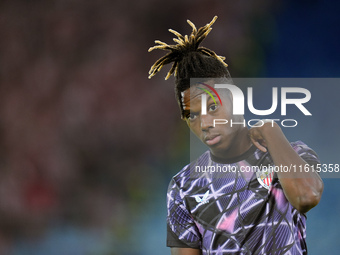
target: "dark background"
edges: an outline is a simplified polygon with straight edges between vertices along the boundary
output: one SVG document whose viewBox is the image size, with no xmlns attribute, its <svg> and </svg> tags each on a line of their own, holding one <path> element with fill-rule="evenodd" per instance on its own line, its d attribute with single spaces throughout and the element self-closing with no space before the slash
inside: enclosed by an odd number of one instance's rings
<svg viewBox="0 0 340 255">
<path fill-rule="evenodd" d="M 147 79 L 149 67 L 164 53 L 160 51 L 146 52 L 156 39 L 171 43 L 172 35 L 167 30 L 171 28 L 185 35 L 192 30 L 186 22 L 188 18 L 199 27 L 209 22 L 216 15 L 220 16 L 203 45 L 225 56 L 232 77 L 301 77 L 308 78 L 340 76 L 339 21 L 339 1 L 271 1 L 267 0 L 251 1 L 242 0 L 234 1 L 181 0 L 167 1 L 146 0 L 142 1 L 76 1 L 25 1 L 0 1 L 0 254 L 18 255 L 75 254 L 136 255 L 169 254 L 169 249 L 165 247 L 166 189 L 171 177 L 189 162 L 189 131 L 181 120 L 174 96 L 173 78 L 164 82 L 168 66 L 151 80 Z M 308 127 L 288 132 L 288 139 L 301 139 L 315 149 L 324 163 L 339 163 L 339 86 L 328 87 L 321 85 L 313 88 L 310 107 L 313 111 Z M 325 178 L 325 189 L 321 203 L 308 214 L 308 245 L 310 254 L 336 254 L 340 247 L 338 240 L 339 180 Z"/>
</svg>

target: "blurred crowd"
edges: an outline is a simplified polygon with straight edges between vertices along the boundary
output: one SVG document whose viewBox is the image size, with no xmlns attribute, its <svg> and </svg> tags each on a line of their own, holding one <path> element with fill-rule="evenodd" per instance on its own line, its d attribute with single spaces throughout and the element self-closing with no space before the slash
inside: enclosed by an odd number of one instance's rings
<svg viewBox="0 0 340 255">
<path fill-rule="evenodd" d="M 38 242 L 52 229 L 71 226 L 82 231 L 107 234 L 108 249 L 105 254 L 119 254 L 116 244 L 125 245 L 131 244 L 131 225 L 138 221 L 138 214 L 147 212 L 146 204 L 152 204 L 156 192 L 165 202 L 165 191 L 169 177 L 179 170 L 187 160 L 182 152 L 186 151 L 185 125 L 180 123 L 179 112 L 174 96 L 173 79 L 164 82 L 165 70 L 151 80 L 147 79 L 149 68 L 164 52 L 147 52 L 157 39 L 171 43 L 172 35 L 166 29 L 172 28 L 182 33 L 191 33 L 185 19 L 190 19 L 198 26 L 203 26 L 216 15 L 220 16 L 204 45 L 213 49 L 220 55 L 225 55 L 232 75 L 239 77 L 252 76 L 263 73 L 263 47 L 274 39 L 270 29 L 273 24 L 272 14 L 278 7 L 265 0 L 253 2 L 245 1 L 208 1 L 178 0 L 163 2 L 154 0 L 136 1 L 88 1 L 66 0 L 36 1 L 12 0 L 0 2 L 0 254 L 11 254 L 22 240 L 26 242 Z M 51 243 L 51 250 L 58 248 Z M 257 36 L 263 41 L 256 41 Z"/>
</svg>

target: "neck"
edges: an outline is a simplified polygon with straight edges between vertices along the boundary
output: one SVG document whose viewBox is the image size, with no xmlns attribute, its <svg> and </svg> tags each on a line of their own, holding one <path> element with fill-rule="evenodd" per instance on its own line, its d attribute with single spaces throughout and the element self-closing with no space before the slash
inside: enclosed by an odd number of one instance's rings
<svg viewBox="0 0 340 255">
<path fill-rule="evenodd" d="M 233 137 L 229 147 L 226 150 L 217 152 L 211 151 L 212 155 L 218 159 L 224 160 L 237 157 L 241 155 L 247 151 L 252 145 L 251 139 L 250 138 L 248 134 L 248 128 L 244 128 L 240 129 L 237 134 Z"/>
</svg>

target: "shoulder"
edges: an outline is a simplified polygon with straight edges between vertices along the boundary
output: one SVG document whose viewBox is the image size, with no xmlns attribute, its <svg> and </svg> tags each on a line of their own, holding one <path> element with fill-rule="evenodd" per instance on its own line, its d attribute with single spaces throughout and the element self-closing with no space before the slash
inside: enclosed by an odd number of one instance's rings
<svg viewBox="0 0 340 255">
<path fill-rule="evenodd" d="M 294 150 L 298 151 L 305 150 L 312 150 L 307 144 L 299 140 L 298 141 L 290 142 L 290 143 Z"/>
<path fill-rule="evenodd" d="M 200 176 L 195 176 L 195 167 L 199 165 L 200 166 L 207 165 L 209 164 L 211 160 L 209 151 L 207 151 L 204 153 L 198 158 L 187 165 L 172 178 L 176 181 L 182 180 L 183 178 L 187 178 L 191 176 L 191 178 L 196 178 Z"/>
<path fill-rule="evenodd" d="M 317 153 L 306 144 L 304 142 L 300 141 L 296 141 L 291 143 L 292 148 L 295 150 L 298 155 L 310 165 L 314 165 L 314 166 L 320 163 L 319 157 L 318 157 Z"/>
<path fill-rule="evenodd" d="M 172 185 L 176 184 L 178 187 L 183 188 L 189 184 L 193 179 L 197 180 L 197 179 L 202 177 L 202 173 L 200 172 L 195 171 L 196 167 L 198 166 L 202 166 L 209 165 L 211 161 L 210 153 L 211 152 L 207 151 L 206 152 L 201 155 L 201 156 L 184 167 L 175 175 L 172 178 L 170 185 Z"/>
<path fill-rule="evenodd" d="M 303 142 L 299 140 L 298 141 L 292 142 L 290 143 L 293 149 L 301 156 L 307 156 L 311 158 L 313 158 L 318 161 L 318 156 L 316 152 L 306 144 Z"/>
</svg>

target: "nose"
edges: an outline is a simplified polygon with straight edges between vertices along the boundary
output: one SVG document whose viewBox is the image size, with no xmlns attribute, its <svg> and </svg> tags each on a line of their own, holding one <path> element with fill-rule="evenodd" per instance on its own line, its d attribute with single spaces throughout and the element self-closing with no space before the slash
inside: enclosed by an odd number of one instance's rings
<svg viewBox="0 0 340 255">
<path fill-rule="evenodd" d="M 201 130 L 203 131 L 207 131 L 211 128 L 213 128 L 213 120 L 212 116 L 211 116 L 208 114 L 204 115 L 201 115 Z"/>
</svg>

